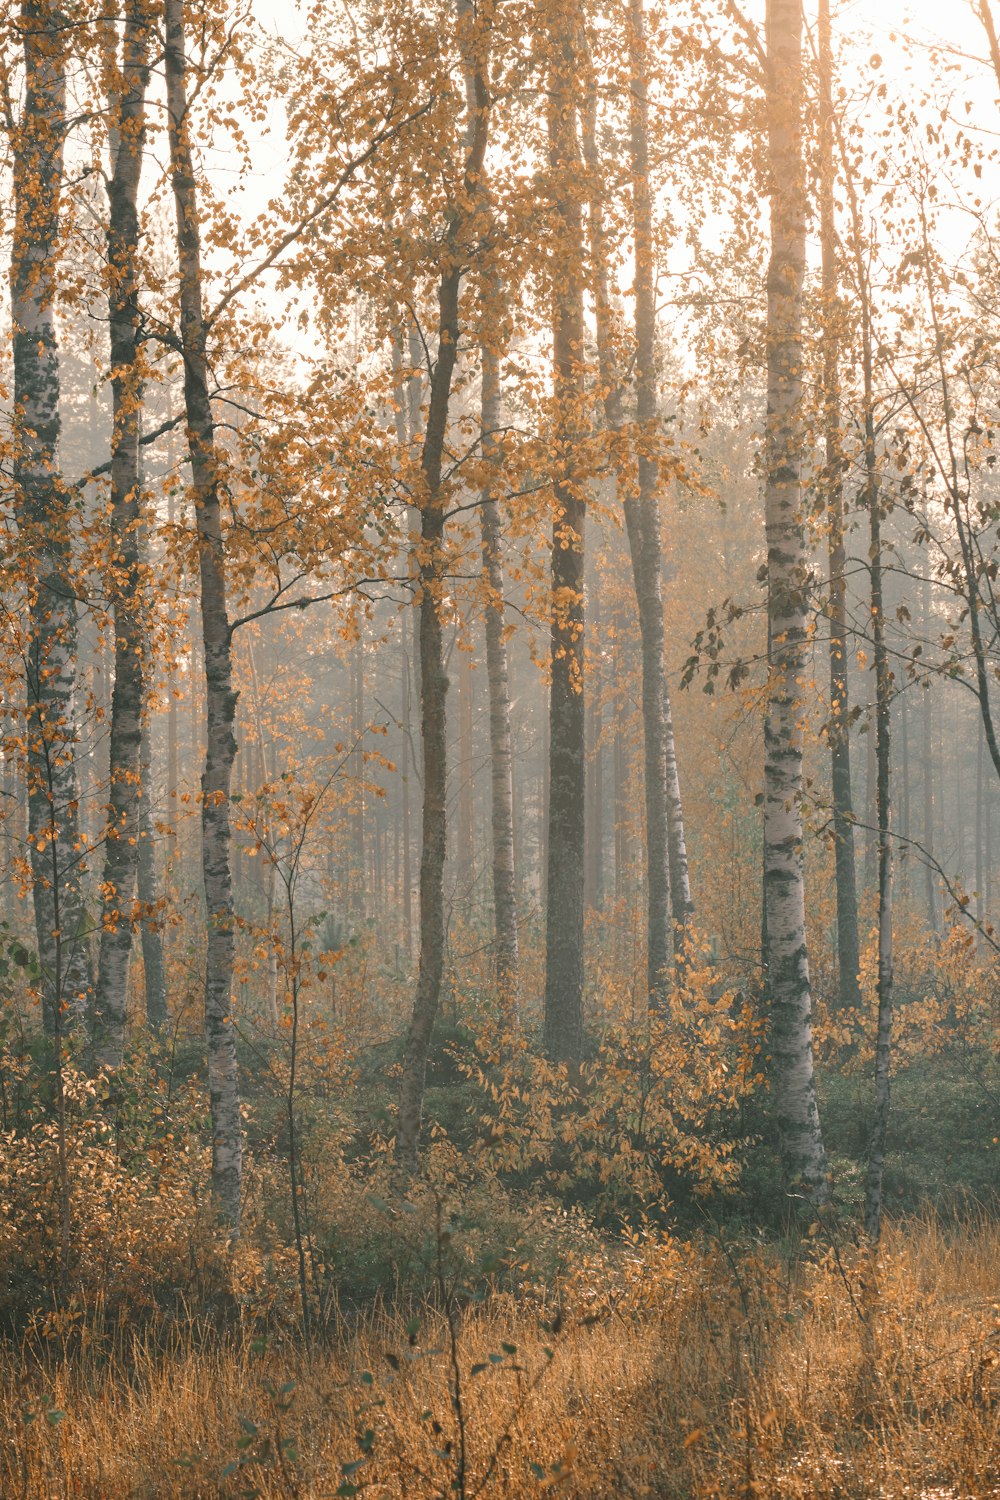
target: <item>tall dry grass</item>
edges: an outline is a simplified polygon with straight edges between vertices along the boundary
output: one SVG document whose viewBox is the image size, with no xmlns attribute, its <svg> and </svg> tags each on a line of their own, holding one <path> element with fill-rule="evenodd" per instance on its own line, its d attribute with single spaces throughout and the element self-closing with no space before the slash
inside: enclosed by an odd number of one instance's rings
<svg viewBox="0 0 1000 1500">
<path fill-rule="evenodd" d="M 337 1327 L 334 1343 L 307 1362 L 291 1343 L 254 1347 L 250 1340 L 204 1341 L 193 1327 L 177 1327 L 171 1342 L 130 1341 L 128 1334 L 43 1340 L 0 1357 L 0 1493 L 4 1498 L 285 1496 L 309 1500 L 357 1491 L 375 1497 L 526 1496 L 547 1491 L 575 1497 L 799 1497 L 803 1500 L 933 1500 L 1000 1495 L 1000 1226 L 984 1214 L 948 1226 L 930 1217 L 889 1225 L 875 1264 L 857 1246 L 817 1238 L 795 1254 L 714 1243 L 695 1252 L 668 1245 L 639 1245 L 615 1277 L 584 1267 L 566 1287 L 560 1313 L 500 1298 L 453 1313 L 454 1346 L 443 1310 L 425 1309 L 418 1331 L 401 1313 L 376 1312 L 362 1325 Z"/>
</svg>

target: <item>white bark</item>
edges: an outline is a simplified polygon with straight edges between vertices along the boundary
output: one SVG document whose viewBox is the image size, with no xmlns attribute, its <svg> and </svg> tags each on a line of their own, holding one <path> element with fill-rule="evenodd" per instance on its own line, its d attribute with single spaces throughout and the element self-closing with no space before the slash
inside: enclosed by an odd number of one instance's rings
<svg viewBox="0 0 1000 1500">
<path fill-rule="evenodd" d="M 48 1031 L 59 1033 L 65 1011 L 79 1024 L 85 1020 L 89 984 L 85 914 L 81 886 L 83 856 L 78 817 L 77 622 L 72 551 L 72 498 L 59 477 L 60 393 L 55 309 L 66 96 L 64 18 L 59 8 L 42 0 L 24 0 L 21 16 L 25 69 L 25 101 L 15 137 L 13 176 L 15 215 L 11 268 L 14 386 L 14 494 L 20 546 L 29 584 L 26 668 L 26 723 L 29 824 L 37 946 L 43 978 L 43 1006 Z"/>
<path fill-rule="evenodd" d="M 801 10 L 797 0 L 771 0 L 768 15 L 768 117 L 771 219 L 771 254 L 768 275 L 768 369 L 765 508 L 768 558 L 768 602 L 771 655 L 765 746 L 764 867 L 767 946 L 767 984 L 771 1009 L 774 1100 L 785 1180 L 790 1189 L 823 1200 L 828 1194 L 827 1169 L 815 1092 L 811 1031 L 811 987 L 806 943 L 802 803 L 802 682 L 805 672 L 808 566 L 801 507 L 802 419 L 802 324 L 806 226 L 805 174 L 802 145 Z"/>
</svg>

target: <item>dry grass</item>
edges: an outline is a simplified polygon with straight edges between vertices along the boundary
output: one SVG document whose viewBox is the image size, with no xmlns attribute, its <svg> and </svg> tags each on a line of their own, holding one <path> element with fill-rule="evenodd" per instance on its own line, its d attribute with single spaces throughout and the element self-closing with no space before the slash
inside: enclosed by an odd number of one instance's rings
<svg viewBox="0 0 1000 1500">
<path fill-rule="evenodd" d="M 0 1356 L 0 1496 L 7 1497 L 125 1497 L 334 1496 L 345 1482 L 341 1465 L 366 1460 L 347 1480 L 374 1497 L 529 1496 L 545 1489 L 577 1497 L 714 1496 L 943 1500 L 1000 1494 L 1000 1320 L 1000 1226 L 985 1217 L 948 1228 L 931 1219 L 889 1226 L 875 1273 L 854 1246 L 822 1247 L 791 1261 L 768 1251 L 736 1254 L 719 1245 L 697 1256 L 647 1247 L 612 1291 L 585 1271 L 567 1291 L 563 1327 L 546 1331 L 527 1308 L 501 1299 L 466 1311 L 456 1337 L 468 1460 L 461 1484 L 449 1333 L 441 1313 L 428 1312 L 414 1346 L 400 1317 L 380 1313 L 307 1363 L 293 1348 L 202 1345 L 181 1331 L 171 1351 L 115 1343 Z M 226 1478 L 221 1471 L 241 1458 L 248 1461 Z"/>
</svg>

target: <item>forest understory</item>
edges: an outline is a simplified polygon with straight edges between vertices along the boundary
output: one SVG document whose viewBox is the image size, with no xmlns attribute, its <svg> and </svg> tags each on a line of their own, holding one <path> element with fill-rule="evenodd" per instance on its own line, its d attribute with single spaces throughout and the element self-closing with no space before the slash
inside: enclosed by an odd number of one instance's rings
<svg viewBox="0 0 1000 1500">
<path fill-rule="evenodd" d="M 533 1495 L 717 1497 L 768 1496 L 821 1500 L 986 1497 L 997 1494 L 1000 1316 L 995 1297 L 999 1232 L 995 1217 L 969 1204 L 961 1217 L 907 1217 L 887 1226 L 877 1256 L 822 1228 L 794 1247 L 718 1237 L 688 1245 L 653 1236 L 624 1247 L 594 1246 L 559 1286 L 524 1298 L 493 1290 L 484 1302 L 466 1303 L 462 1289 L 470 1268 L 440 1297 L 401 1311 L 384 1305 L 350 1317 L 336 1309 L 308 1359 L 291 1331 L 253 1334 L 262 1323 L 244 1303 L 224 1333 L 187 1310 L 148 1332 L 106 1326 L 98 1305 L 34 1335 L 0 1358 L 0 1480 L 4 1496 L 152 1497 Z"/>
</svg>

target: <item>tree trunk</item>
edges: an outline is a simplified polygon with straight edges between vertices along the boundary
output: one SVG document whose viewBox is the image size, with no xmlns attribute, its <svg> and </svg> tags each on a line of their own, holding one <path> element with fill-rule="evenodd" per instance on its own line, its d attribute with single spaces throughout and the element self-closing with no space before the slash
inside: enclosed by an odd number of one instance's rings
<svg viewBox="0 0 1000 1500">
<path fill-rule="evenodd" d="M 925 886 L 928 924 L 932 932 L 938 932 L 940 915 L 938 884 L 938 876 L 931 862 L 935 845 L 935 810 L 933 760 L 933 726 L 932 679 L 928 676 L 922 684 L 921 738 L 922 786 L 922 835 L 924 848 L 928 857 L 925 861 Z M 928 639 L 931 628 L 931 583 L 929 573 L 930 560 L 928 556 L 928 568 L 922 581 L 921 596 L 923 633 Z"/>
<path fill-rule="evenodd" d="M 519 1002 L 519 947 L 514 845 L 513 784 L 513 754 L 510 709 L 508 653 L 506 644 L 504 578 L 501 545 L 501 519 L 494 485 L 488 482 L 481 497 L 480 512 L 483 572 L 488 591 L 484 620 L 490 713 L 492 870 L 495 946 L 494 951 L 495 979 L 502 1006 L 516 1022 Z M 498 460 L 499 433 L 503 417 L 499 358 L 486 344 L 481 346 L 482 395 L 481 404 L 483 459 L 495 464 Z"/>
<path fill-rule="evenodd" d="M 475 872 L 473 721 L 474 717 L 472 676 L 469 656 L 466 651 L 459 651 L 456 643 L 457 664 L 459 737 L 458 752 L 458 785 L 456 829 L 455 876 L 458 902 L 471 912 Z"/>
<path fill-rule="evenodd" d="M 368 915 L 368 891 L 366 875 L 365 767 L 363 750 L 365 734 L 364 632 L 364 620 L 358 619 L 358 637 L 353 646 L 352 669 L 352 734 L 353 744 L 352 759 L 353 801 L 351 823 L 352 827 L 349 874 L 349 903 L 352 914 L 363 923 Z"/>
<path fill-rule="evenodd" d="M 167 105 L 172 184 L 176 211 L 185 404 L 199 554 L 200 601 L 206 696 L 206 749 L 202 782 L 202 865 L 208 924 L 205 989 L 205 1017 L 213 1140 L 212 1187 L 217 1209 L 234 1234 L 238 1232 L 241 1206 L 242 1148 L 239 1081 L 232 1007 L 234 932 L 231 873 L 230 784 L 237 743 L 233 733 L 237 696 L 232 686 L 231 630 L 228 617 L 220 495 L 221 476 L 209 390 L 200 260 L 200 226 L 196 184 L 190 143 L 182 0 L 165 0 Z"/>
<path fill-rule="evenodd" d="M 586 809 L 587 813 L 585 903 L 588 911 L 600 910 L 603 893 L 603 779 L 602 736 L 603 731 L 601 698 L 603 675 L 599 665 L 601 658 L 592 654 L 589 667 L 591 686 L 587 706 L 587 784 Z M 601 639 L 599 589 L 595 588 L 589 596 L 592 600 L 590 611 L 593 638 L 597 641 Z"/>
<path fill-rule="evenodd" d="M 911 794 L 910 781 L 911 768 L 909 746 L 909 694 L 905 690 L 899 694 L 899 714 L 901 753 L 900 773 L 901 777 L 900 830 L 902 844 L 900 864 L 900 883 L 904 896 L 909 897 L 911 886 L 910 872 L 912 863 L 909 846 L 912 833 L 910 798 Z"/>
<path fill-rule="evenodd" d="M 865 390 L 865 450 L 870 547 L 871 609 L 876 687 L 876 818 L 878 833 L 878 938 L 877 1027 L 875 1054 L 875 1114 L 870 1142 L 865 1199 L 865 1229 L 871 1241 L 878 1241 L 882 1221 L 884 1166 L 890 1107 L 891 1036 L 893 1003 L 893 930 L 890 801 L 890 726 L 892 678 L 886 642 L 881 541 L 881 503 L 875 446 L 872 333 L 870 305 L 866 285 L 862 290 L 863 359 Z M 858 252 L 859 275 L 865 270 Z"/>
<path fill-rule="evenodd" d="M 771 246 L 767 283 L 768 368 L 765 511 L 768 555 L 768 611 L 772 637 L 765 750 L 764 860 L 774 1098 L 785 1181 L 790 1190 L 808 1193 L 816 1202 L 828 1196 L 827 1168 L 815 1091 L 811 1031 L 811 989 L 806 942 L 803 865 L 801 684 L 806 674 L 808 561 L 803 530 L 801 496 L 803 363 L 802 324 L 806 229 L 805 175 L 802 144 L 801 10 L 797 0 L 770 0 L 767 33 L 767 84 Z"/>
<path fill-rule="evenodd" d="M 401 615 L 400 634 L 400 747 L 399 768 L 401 795 L 401 826 L 398 831 L 401 844 L 401 874 L 404 944 L 407 959 L 412 958 L 413 929 L 412 916 L 411 823 L 410 767 L 412 724 L 412 702 L 409 609 Z M 409 376 L 404 384 L 402 331 L 397 329 L 393 335 L 392 352 L 396 402 L 395 423 L 396 438 L 401 462 L 416 436 L 419 417 L 419 376 Z M 412 554 L 408 540 L 404 560 L 409 571 Z"/>
<path fill-rule="evenodd" d="M 140 921 L 147 1023 L 155 1028 L 165 1025 L 168 1019 L 165 970 L 161 921 L 158 910 L 158 889 L 153 822 L 150 813 L 150 799 L 152 787 L 149 724 L 148 719 L 143 723 L 138 818 L 138 894 L 141 912 Z"/>
<path fill-rule="evenodd" d="M 421 737 L 423 756 L 423 815 L 420 877 L 419 956 L 417 989 L 405 1044 L 398 1116 L 396 1151 L 401 1162 L 412 1170 L 418 1155 L 428 1049 L 439 1002 L 445 943 L 444 872 L 446 852 L 447 690 L 441 618 L 446 495 L 442 491 L 442 467 L 452 386 L 460 333 L 459 300 L 463 271 L 459 243 L 466 215 L 454 204 L 447 209 L 444 264 L 438 290 L 438 349 L 431 377 L 428 414 L 421 455 L 423 485 L 420 497 L 419 630 Z M 485 72 L 488 62 L 482 49 L 478 48 L 472 73 L 473 95 L 466 104 L 464 195 L 474 202 L 488 138 L 489 96 Z M 472 17 L 471 0 L 458 0 L 459 27 Z"/>
<path fill-rule="evenodd" d="M 24 0 L 20 16 L 25 69 L 23 106 L 13 145 L 14 229 L 10 270 L 14 389 L 13 491 L 19 541 L 29 587 L 25 678 L 29 835 L 37 948 L 43 979 L 43 1016 L 49 1034 L 60 1034 L 66 1010 L 79 1024 L 85 1021 L 89 985 L 85 912 L 81 887 L 82 862 L 77 765 L 77 616 L 73 576 L 72 499 L 59 477 L 60 392 L 55 309 L 66 102 L 65 49 L 67 32 L 61 8 L 44 0 Z"/>
<path fill-rule="evenodd" d="M 582 218 L 577 186 L 581 168 L 577 138 L 576 97 L 578 85 L 580 17 L 576 0 L 567 0 L 566 15 L 554 14 L 549 23 L 548 133 L 556 262 L 551 292 L 553 325 L 553 514 L 551 568 L 550 754 L 546 926 L 546 981 L 544 1003 L 544 1041 L 550 1057 L 575 1066 L 583 1055 L 585 762 L 584 667 L 584 568 L 585 482 L 577 473 L 577 453 L 583 432 L 586 396 L 584 364 L 584 260 Z"/>
<path fill-rule="evenodd" d="M 820 0 L 818 22 L 820 78 L 820 170 L 819 174 L 823 317 L 822 342 L 823 366 L 822 370 L 826 466 L 824 478 L 830 584 L 829 620 L 830 710 L 827 731 L 831 762 L 837 915 L 838 995 L 841 1008 L 860 1008 L 862 1002 L 859 981 L 860 961 L 850 746 L 850 725 L 847 657 L 846 561 L 844 526 L 842 419 L 840 393 L 840 343 L 834 165 L 833 68 L 829 0 Z"/>
<path fill-rule="evenodd" d="M 139 816 L 142 787 L 141 751 L 146 669 L 146 623 L 143 617 L 144 572 L 140 556 L 141 507 L 140 428 L 142 395 L 141 344 L 137 262 L 139 233 L 137 205 L 145 136 L 145 98 L 149 72 L 150 29 L 141 0 L 126 15 L 120 94 L 109 99 L 112 118 L 107 251 L 113 425 L 111 451 L 111 518 L 109 592 L 113 606 L 115 673 L 111 704 L 109 794 L 106 815 L 101 927 L 96 992 L 96 1059 L 111 1070 L 120 1066 L 125 1038 L 129 966 L 135 920 L 134 906 L 139 862 Z"/>
<path fill-rule="evenodd" d="M 635 257 L 636 414 L 638 431 L 638 486 L 635 492 L 619 461 L 618 479 L 629 543 L 641 639 L 647 886 L 647 980 L 650 1003 L 663 1007 L 669 983 L 671 954 L 681 955 L 685 928 L 692 913 L 682 809 L 666 672 L 659 503 L 660 467 L 656 454 L 658 431 L 655 341 L 655 257 L 649 177 L 647 74 L 645 19 L 641 0 L 631 0 L 629 12 L 630 112 L 630 149 Z M 592 185 L 591 218 L 599 358 L 607 426 L 616 435 L 623 425 L 621 387 L 613 350 L 613 330 L 607 283 L 608 248 L 600 192 L 601 167 L 596 144 L 596 84 L 592 81 L 586 95 L 584 149 Z"/>
</svg>

